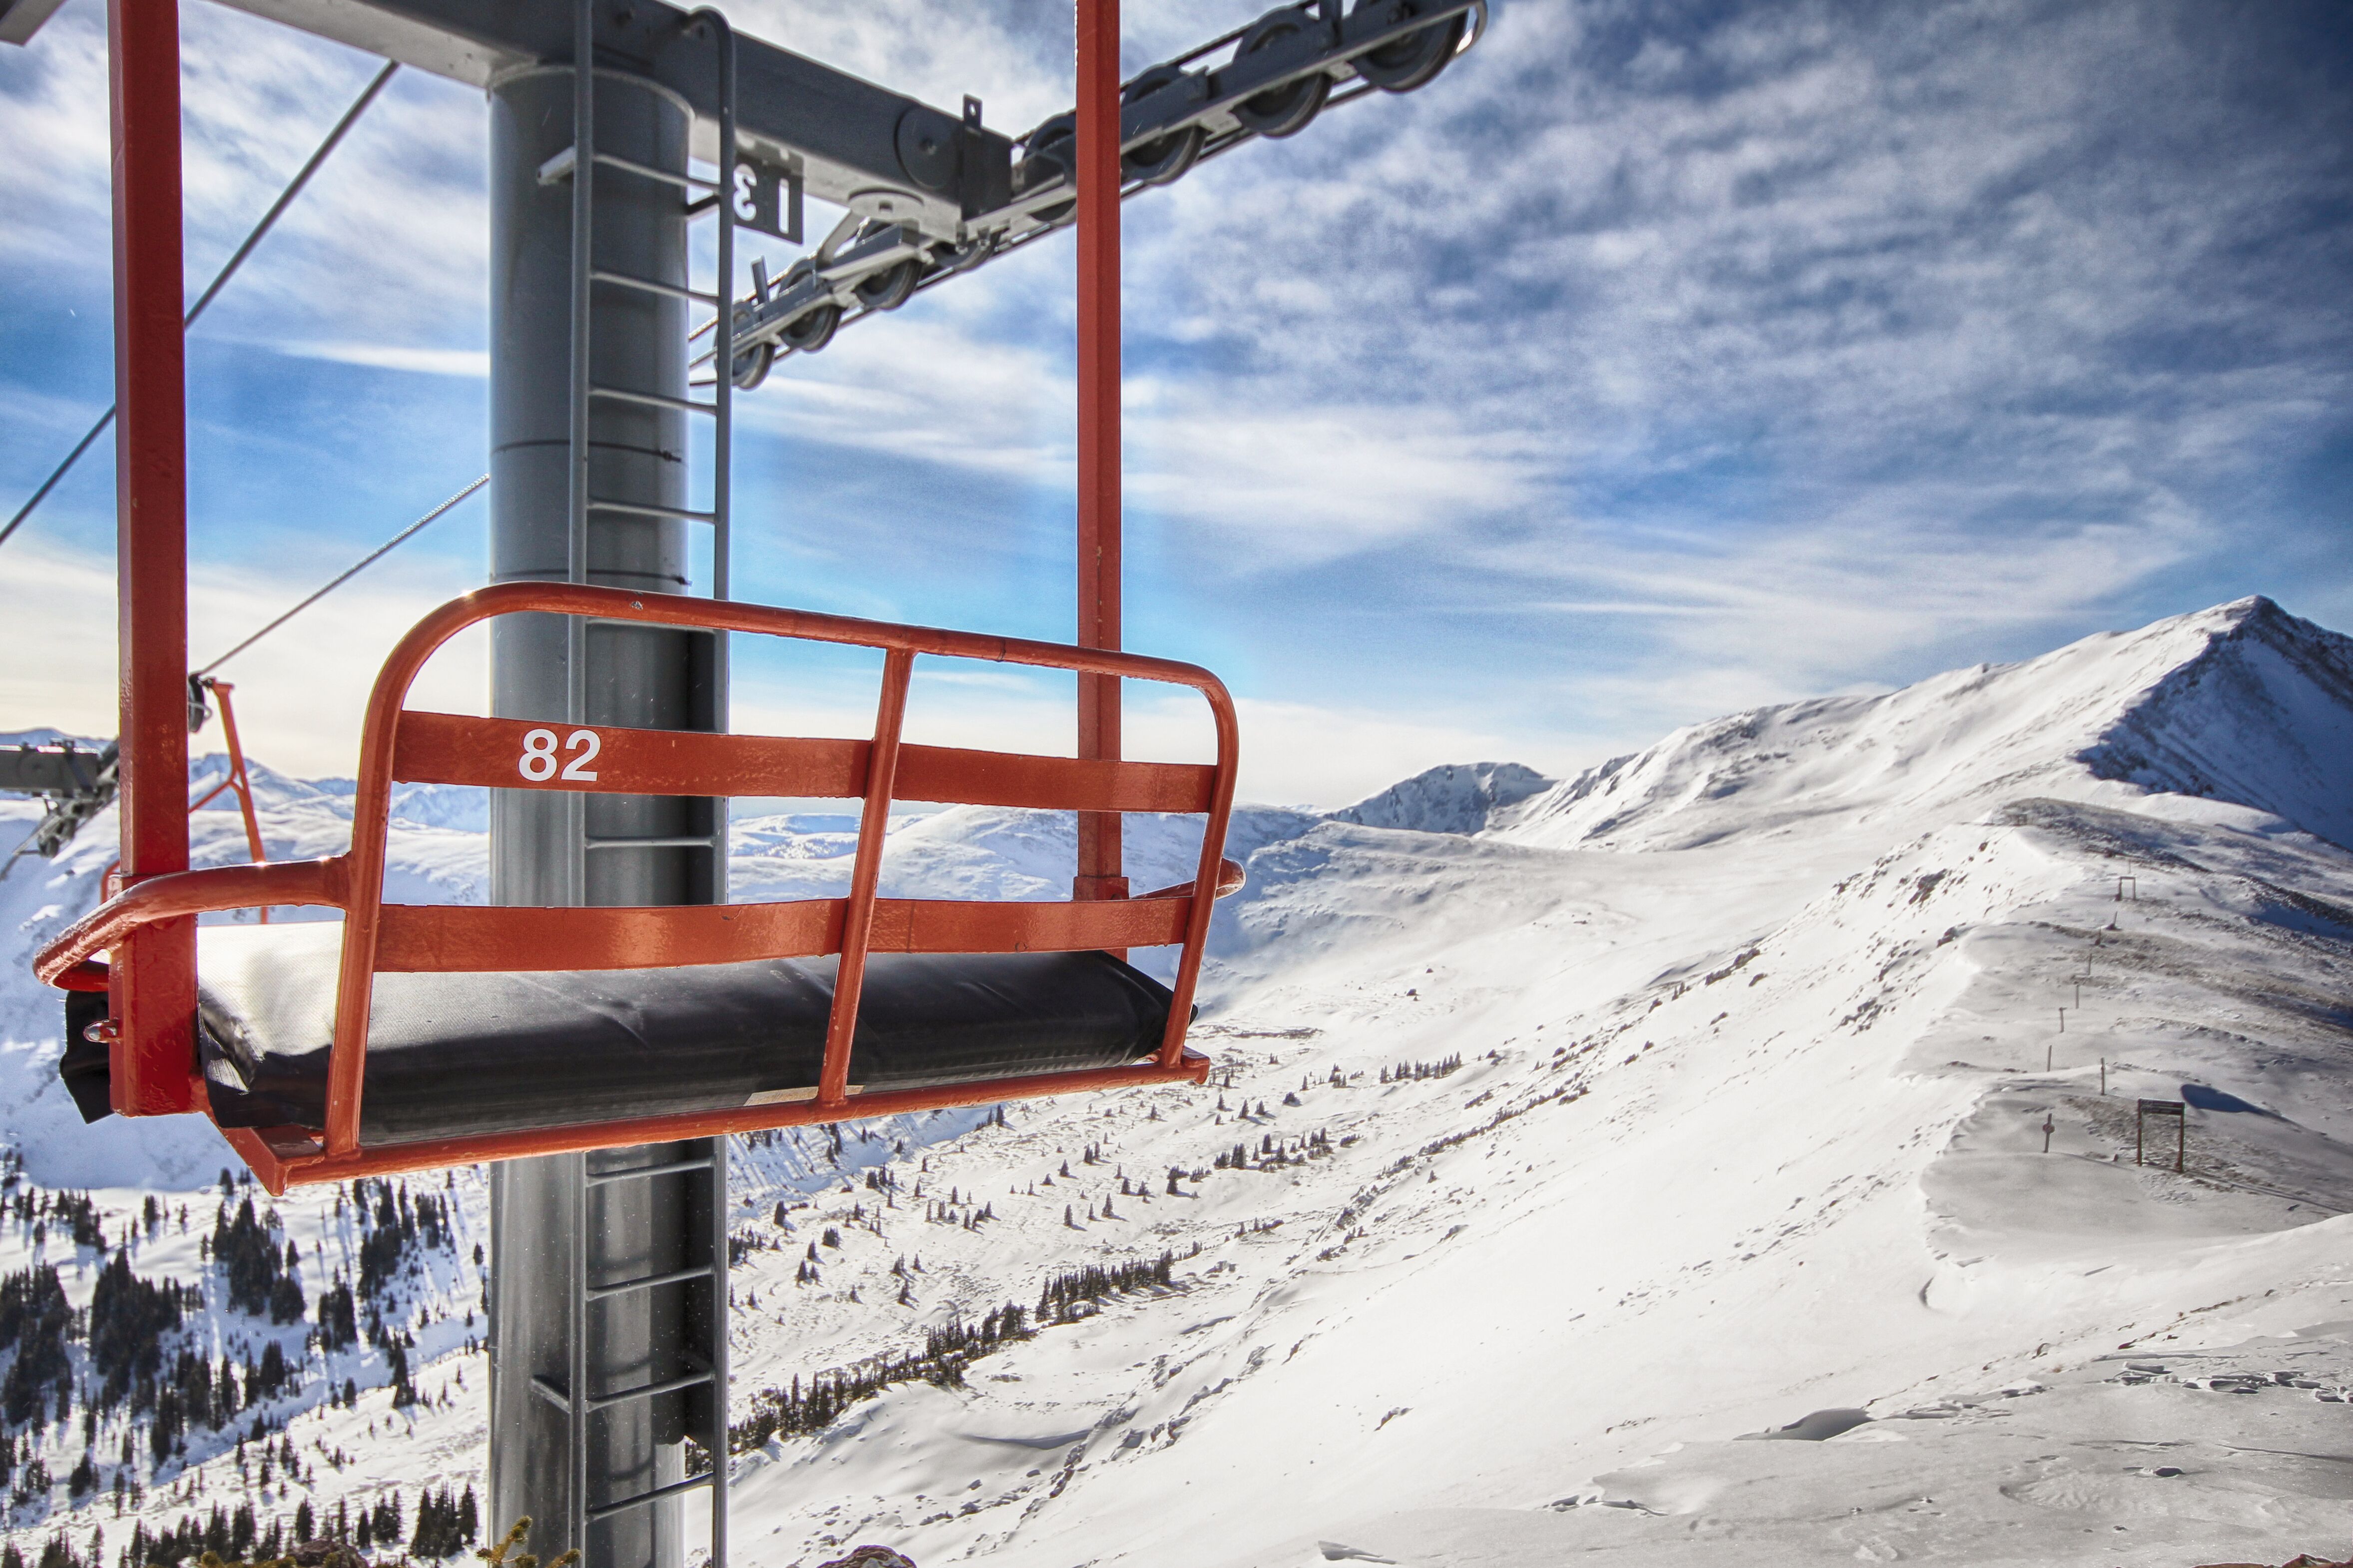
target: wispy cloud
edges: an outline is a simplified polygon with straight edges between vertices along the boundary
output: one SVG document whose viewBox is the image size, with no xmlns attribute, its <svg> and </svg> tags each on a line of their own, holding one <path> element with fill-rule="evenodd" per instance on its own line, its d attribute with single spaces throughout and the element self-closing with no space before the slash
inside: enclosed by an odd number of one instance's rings
<svg viewBox="0 0 2353 1568">
<path fill-rule="evenodd" d="M 1420 535 L 1458 534 L 1496 516 L 1518 516 L 1546 503 L 1549 473 L 1523 431 L 1472 431 L 1452 411 L 1328 400 L 1303 405 L 1233 395 L 1232 389 L 1144 383 L 1155 396 L 1131 405 L 1128 492 L 1137 504 L 1196 524 L 1205 549 L 1221 553 L 1238 572 L 1329 560 Z"/>
<path fill-rule="evenodd" d="M 360 721 L 376 673 L 394 642 L 425 610 L 471 585 L 428 557 L 393 558 L 382 572 L 357 581 L 223 668 L 219 675 L 237 683 L 239 720 L 248 745 L 272 767 L 299 775 L 350 775 L 356 763 Z M 43 715 L 39 721 L 76 734 L 111 735 L 115 727 L 112 678 L 117 658 L 113 563 L 92 553 L 24 540 L 12 541 L 5 567 L 14 653 L 0 664 L 0 715 Z M 327 575 L 309 562 L 278 572 L 201 567 L 191 575 L 189 606 L 192 663 L 219 654 L 279 614 Z M 416 687 L 410 705 L 465 713 L 482 713 L 487 694 L 487 638 L 479 630 L 462 634 L 429 663 Z"/>
<path fill-rule="evenodd" d="M 2133 0 L 1663 7 L 1630 0 L 1512 0 L 1489 39 L 1423 93 L 1374 97 L 1285 142 L 1249 147 L 1126 207 L 1132 621 L 1156 647 L 1229 669 L 1281 740 L 1264 793 L 1332 800 L 1429 762 L 1510 748 L 1535 761 L 1638 742 L 1706 713 L 2030 652 L 2083 631 L 2295 583 L 2304 609 L 2353 614 L 2353 568 L 2342 549 L 2353 418 L 2353 58 L 2338 5 L 2302 0 L 2242 11 Z M 1066 616 L 1071 453 L 1071 254 L 1065 239 L 993 264 L 784 366 L 743 406 L 745 576 L 776 597 L 932 620 L 1055 630 Z M 247 462 L 290 476 L 365 461 L 440 489 L 480 472 L 478 450 L 446 435 L 482 354 L 487 258 L 480 96 L 406 72 L 201 332 L 268 365 L 202 407 Z M 0 405 L 69 436 L 81 415 L 58 385 L 102 386 L 107 199 L 101 6 L 70 0 L 32 48 L 0 59 L 1 201 L 14 344 Z M 364 79 L 374 62 L 239 14 L 187 10 L 191 275 L 209 271 Z M 1043 0 L 774 0 L 730 7 L 738 26 L 949 106 L 969 90 L 1010 131 L 1069 103 L 1068 6 Z M 7 691 L 27 724 L 105 702 L 111 641 Z M 1140 66 L 1249 14 L 1129 0 L 1127 63 Z M 455 410 L 396 450 L 377 434 L 423 408 Z M 1048 694 L 985 722 L 1067 727 Z M 397 523 L 355 512 L 343 549 Z M 11 450 L 0 471 L 39 471 L 51 458 Z M 27 566 L 0 555 L 12 603 Z"/>
<path fill-rule="evenodd" d="M 209 316 L 206 327 L 222 335 L 415 340 L 457 331 L 478 338 L 484 310 L 480 281 L 487 252 L 481 178 L 485 119 L 478 94 L 414 71 L 404 72 L 353 132 Z M 184 196 L 190 293 L 202 287 L 382 62 L 225 7 L 194 6 L 183 11 Z M 0 141 L 13 154 L 0 164 L 0 200 L 39 219 L 0 226 L 0 255 L 44 288 L 105 299 L 111 228 L 104 6 L 90 0 L 70 0 L 26 48 L 0 60 Z"/>
<path fill-rule="evenodd" d="M 1523 582 L 1553 579 L 1583 591 L 1567 602 L 1525 601 L 1551 614 L 1632 616 L 1656 621 L 1648 664 L 1657 675 L 1695 661 L 1747 667 L 1782 697 L 1826 689 L 1907 651 L 1968 662 L 1967 647 L 1989 630 L 2049 637 L 2149 577 L 2186 561 L 2211 541 L 2208 524 L 2175 496 L 2153 491 L 2130 515 L 2090 520 L 2022 517 L 1990 550 L 1982 533 L 1941 513 L 1905 486 L 1841 497 L 1808 526 L 1737 529 L 1700 525 L 1581 529 L 1568 550 L 1554 538 L 1527 538 L 1486 547 L 1499 574 Z"/>
<path fill-rule="evenodd" d="M 416 374 L 486 379 L 490 372 L 490 356 L 487 349 L 442 349 L 356 343 L 289 341 L 266 345 L 290 356 Z"/>
</svg>

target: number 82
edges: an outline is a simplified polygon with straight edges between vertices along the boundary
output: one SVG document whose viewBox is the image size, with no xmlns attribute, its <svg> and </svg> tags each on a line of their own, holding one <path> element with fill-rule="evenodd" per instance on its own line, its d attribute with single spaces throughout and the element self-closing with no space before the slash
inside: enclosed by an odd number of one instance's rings
<svg viewBox="0 0 2353 1568">
<path fill-rule="evenodd" d="M 523 736 L 523 750 L 517 765 L 520 775 L 530 782 L 544 782 L 558 776 L 558 738 L 555 731 L 544 727 L 529 730 Z M 564 742 L 564 749 L 580 753 L 562 768 L 560 778 L 566 780 L 596 781 L 599 774 L 586 767 L 601 751 L 601 738 L 592 729 L 575 729 Z"/>
</svg>

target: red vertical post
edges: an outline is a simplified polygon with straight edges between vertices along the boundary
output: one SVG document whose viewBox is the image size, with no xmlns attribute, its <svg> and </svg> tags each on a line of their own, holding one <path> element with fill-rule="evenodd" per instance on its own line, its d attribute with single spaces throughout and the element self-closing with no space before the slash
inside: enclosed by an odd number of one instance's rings
<svg viewBox="0 0 2353 1568">
<path fill-rule="evenodd" d="M 124 885 L 188 868 L 185 371 L 179 34 L 176 0 L 110 0 L 118 524 L 121 865 Z M 188 1111 L 201 1105 L 195 1049 L 195 921 L 187 917 L 146 928 L 113 950 L 110 987 L 119 1035 L 113 1045 L 111 1098 L 117 1111 L 135 1115 Z"/>
<path fill-rule="evenodd" d="M 1119 11 L 1117 0 L 1076 0 L 1077 105 L 1078 571 L 1078 644 L 1115 650 L 1121 646 L 1121 291 L 1119 141 Z M 1077 899 L 1125 898 L 1120 815 L 1085 811 L 1078 817 Z M 1118 759 L 1122 748 L 1120 682 L 1113 676 L 1081 674 L 1078 678 L 1078 754 L 1083 759 Z"/>
</svg>

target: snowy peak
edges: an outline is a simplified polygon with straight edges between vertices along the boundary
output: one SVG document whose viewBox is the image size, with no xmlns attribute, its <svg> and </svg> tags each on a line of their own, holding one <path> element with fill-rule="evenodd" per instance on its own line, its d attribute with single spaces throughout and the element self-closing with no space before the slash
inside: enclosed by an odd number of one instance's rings
<svg viewBox="0 0 2353 1568">
<path fill-rule="evenodd" d="M 1681 729 L 1647 751 L 1607 761 L 1530 800 L 1494 825 L 1525 842 L 1630 849 L 1694 848 L 1734 833 L 1773 832 L 1805 821 L 1833 829 L 1920 812 L 1943 815 L 2029 794 L 2094 794 L 2103 781 L 2228 800 L 2280 815 L 2302 829 L 2343 843 L 2353 834 L 2353 803 L 2333 784 L 2353 762 L 2353 641 L 2302 620 L 2259 596 L 2124 632 L 2096 634 L 2030 662 L 1948 672 L 1884 695 L 1825 698 L 1753 711 Z"/>
<path fill-rule="evenodd" d="M 2348 788 L 2348 765 L 2353 765 L 2353 640 L 2288 614 L 2268 599 L 2257 595 L 2187 620 L 2205 622 L 2206 648 L 2150 687 L 2080 758 L 2095 776 L 2155 790 L 2228 800 L 2271 812 L 2319 837 L 2353 849 L 2353 790 Z"/>
<path fill-rule="evenodd" d="M 1402 781 L 1370 798 L 1330 813 L 1334 820 L 1372 827 L 1433 832 L 1474 833 L 1496 824 L 1498 813 L 1555 786 L 1556 781 L 1518 763 L 1482 762 L 1439 766 Z"/>
</svg>

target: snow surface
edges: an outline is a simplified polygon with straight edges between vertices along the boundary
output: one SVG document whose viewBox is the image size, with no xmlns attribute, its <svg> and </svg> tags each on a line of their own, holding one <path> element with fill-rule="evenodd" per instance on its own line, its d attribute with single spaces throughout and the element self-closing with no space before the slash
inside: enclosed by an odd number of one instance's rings
<svg viewBox="0 0 2353 1568">
<path fill-rule="evenodd" d="M 1288 1568 L 1331 1562 L 1461 1564 L 1941 1562 L 2170 1565 L 2353 1551 L 2347 1394 L 2353 1383 L 2353 642 L 2252 599 L 1877 696 L 1825 699 L 1716 720 L 1556 784 L 1506 764 L 1434 770 L 1340 813 L 1248 810 L 1235 827 L 1250 885 L 1219 909 L 1198 1043 L 1221 1062 L 1221 1087 L 1132 1092 L 849 1128 L 839 1151 L 814 1130 L 738 1153 L 736 1232 L 774 1241 L 735 1268 L 735 1395 L 919 1344 L 925 1328 L 1035 1296 L 1050 1272 L 1177 1251 L 1175 1282 L 975 1362 L 962 1389 L 908 1383 L 736 1461 L 735 1558 L 782 1568 L 876 1541 L 924 1563 Z M 29 949 L 93 903 L 111 816 L 60 858 L 0 883 L 0 1123 L 37 1183 L 93 1187 L 115 1234 L 151 1190 L 207 1219 L 226 1150 L 200 1124 L 79 1124 L 55 1082 L 57 1004 L 24 976 Z M 478 1173 L 458 1173 L 459 1245 L 403 1286 L 427 1405 L 394 1413 L 374 1351 L 313 1369 L 364 1385 L 358 1409 L 327 1409 L 320 1376 L 283 1405 L 317 1473 L 268 1507 L 464 1478 L 481 1465 Z M 1068 885 L 1071 824 L 1055 814 L 960 808 L 894 824 L 886 882 L 934 895 L 1050 897 Z M 846 885 L 849 822 L 801 815 L 734 823 L 736 897 L 798 897 Z M 484 846 L 464 800 L 426 795 L 393 829 L 395 898 L 480 899 Z M 348 788 L 262 776 L 272 854 L 328 853 L 348 829 Z M 239 1491 L 225 1434 L 145 1481 L 151 1523 Z M 2187 1169 L 2134 1164 L 2134 1097 L 2187 1099 Z M 275 1205 L 298 1249 L 325 1272 L 353 1244 L 327 1193 Z M 1184 878 L 1194 823 L 1131 826 L 1138 885 Z M 1317 1133 L 1330 1151 L 1276 1168 L 1190 1174 L 1228 1147 Z M 170 1224 L 132 1243 L 137 1270 L 203 1277 L 195 1241 Z M 128 1531 L 104 1499 L 71 1512 L 62 1486 L 13 1517 Z M 1825 1441 L 1742 1441 L 1841 1409 L 1869 1415 Z M 236 815 L 205 812 L 197 838 L 207 861 L 242 854 Z M 218 1311 L 195 1326 L 217 1354 L 272 1330 Z M 879 1196 L 852 1177 L 886 1163 L 901 1185 L 872 1230 L 846 1223 Z M 79 1305 L 99 1260 L 47 1240 Z M 927 1217 L 949 1195 L 997 1214 L 976 1230 Z M 1384 1067 L 1460 1056 L 1459 1071 L 1384 1084 Z M 830 1224 L 820 1284 L 794 1282 L 807 1245 Z M 0 1227 L 0 1272 L 36 1252 L 14 1223 Z M 48 1436 L 60 1479 L 81 1446 L 78 1427 Z"/>
</svg>

